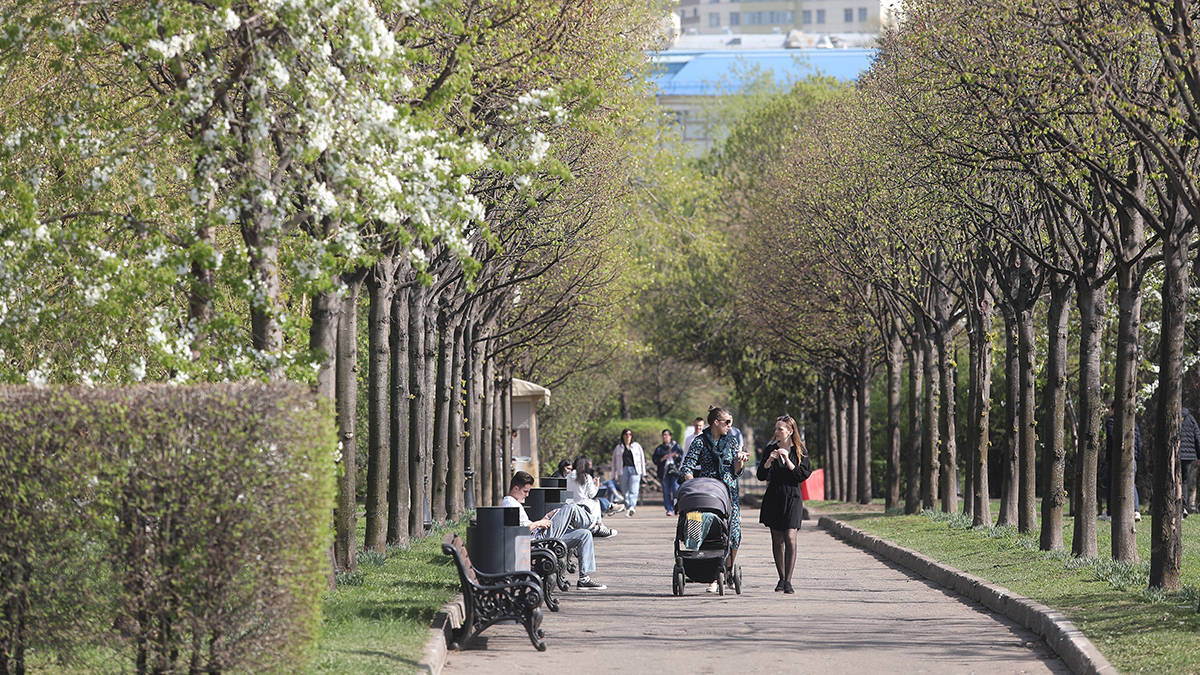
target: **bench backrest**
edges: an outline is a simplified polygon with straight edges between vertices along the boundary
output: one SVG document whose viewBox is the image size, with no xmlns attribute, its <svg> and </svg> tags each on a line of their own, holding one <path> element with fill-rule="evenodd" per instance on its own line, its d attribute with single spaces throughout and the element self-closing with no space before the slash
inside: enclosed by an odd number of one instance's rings
<svg viewBox="0 0 1200 675">
<path fill-rule="evenodd" d="M 471 562 L 464 543 L 459 535 L 452 533 L 448 533 L 445 537 L 443 543 L 443 551 L 448 554 L 453 554 L 461 569 L 469 580 L 473 583 L 478 584 L 478 578 Z"/>
</svg>

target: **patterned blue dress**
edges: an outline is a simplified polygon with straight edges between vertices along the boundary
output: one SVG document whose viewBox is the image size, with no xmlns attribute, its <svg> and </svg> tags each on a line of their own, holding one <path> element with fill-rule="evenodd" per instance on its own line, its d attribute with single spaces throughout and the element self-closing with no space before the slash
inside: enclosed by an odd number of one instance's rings
<svg viewBox="0 0 1200 675">
<path fill-rule="evenodd" d="M 741 537 L 738 479 L 739 473 L 733 472 L 733 461 L 738 448 L 737 441 L 729 433 L 715 442 L 711 435 L 710 428 L 706 428 L 702 433 L 694 437 L 689 447 L 680 474 L 691 474 L 695 477 L 709 477 L 719 479 L 728 487 L 733 507 L 733 511 L 730 524 L 731 544 L 733 549 L 739 549 Z"/>
</svg>

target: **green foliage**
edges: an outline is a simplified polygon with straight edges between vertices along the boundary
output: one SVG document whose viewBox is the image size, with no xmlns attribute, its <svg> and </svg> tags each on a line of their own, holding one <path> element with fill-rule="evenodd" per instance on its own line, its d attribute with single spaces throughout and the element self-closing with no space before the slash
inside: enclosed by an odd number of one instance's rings
<svg viewBox="0 0 1200 675">
<path fill-rule="evenodd" d="M 641 444 L 647 454 L 646 461 L 650 460 L 650 454 L 662 441 L 661 433 L 665 429 L 671 430 L 674 440 L 682 444 L 686 424 L 678 419 L 645 418 L 635 419 L 609 419 L 584 435 L 582 446 L 583 453 L 592 458 L 593 462 L 601 466 L 607 466 L 611 460 L 613 448 L 620 443 L 623 430 L 627 428 L 633 430 L 633 440 Z"/>
<path fill-rule="evenodd" d="M 123 390 L 8 389 L 1 391 L 0 466 L 8 483 L 0 493 L 0 597 L 9 610 L 0 621 L 0 648 L 16 667 L 33 654 L 40 664 L 52 659 L 69 668 L 83 659 L 92 672 L 129 672 L 137 662 L 167 671 L 193 664 L 216 671 L 291 672 L 310 657 L 319 618 L 319 597 L 325 583 L 335 437 L 329 414 L 304 389 L 294 386 L 226 385 L 201 388 L 145 387 Z"/>
</svg>

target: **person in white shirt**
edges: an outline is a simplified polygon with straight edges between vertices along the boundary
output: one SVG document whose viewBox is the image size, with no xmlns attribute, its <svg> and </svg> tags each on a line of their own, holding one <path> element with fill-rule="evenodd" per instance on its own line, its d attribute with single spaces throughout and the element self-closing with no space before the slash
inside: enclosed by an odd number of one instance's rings
<svg viewBox="0 0 1200 675">
<path fill-rule="evenodd" d="M 585 590 L 604 590 L 608 587 L 591 580 L 590 575 L 596 568 L 593 535 L 585 526 L 590 519 L 589 515 L 581 512 L 583 508 L 571 503 L 551 512 L 537 521 L 531 521 L 523 505 L 534 483 L 533 477 L 527 472 L 517 470 L 510 482 L 510 492 L 501 500 L 501 506 L 519 508 L 520 524 L 528 526 L 534 539 L 557 538 L 563 540 L 570 549 L 578 550 L 580 562 L 579 579 L 576 587 Z"/>
<path fill-rule="evenodd" d="M 698 417 L 694 420 L 693 424 L 686 433 L 684 442 L 682 446 L 684 460 L 686 460 L 687 453 L 692 444 L 692 440 L 704 430 L 705 426 L 705 419 L 702 417 Z"/>
<path fill-rule="evenodd" d="M 622 440 L 614 448 L 612 458 L 612 469 L 613 477 L 618 479 L 625 498 L 626 516 L 631 517 L 635 514 L 642 476 L 645 472 L 645 455 L 642 446 L 637 442 L 632 440 L 633 434 L 632 429 L 625 429 L 622 433 Z"/>
</svg>

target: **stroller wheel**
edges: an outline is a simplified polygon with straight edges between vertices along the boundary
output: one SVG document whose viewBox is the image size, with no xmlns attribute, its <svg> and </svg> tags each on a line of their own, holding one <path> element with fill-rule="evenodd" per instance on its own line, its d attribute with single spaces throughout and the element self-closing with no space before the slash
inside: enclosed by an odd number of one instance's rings
<svg viewBox="0 0 1200 675">
<path fill-rule="evenodd" d="M 683 570 L 677 567 L 673 571 L 672 591 L 674 596 L 682 596 L 683 594 L 685 583 L 685 576 Z"/>
<path fill-rule="evenodd" d="M 726 576 L 724 572 L 719 572 L 717 580 L 718 582 L 718 594 L 722 596 L 725 594 Z"/>
<path fill-rule="evenodd" d="M 733 568 L 733 579 L 735 592 L 739 595 L 742 593 L 742 569 L 740 564 L 735 564 Z"/>
</svg>

